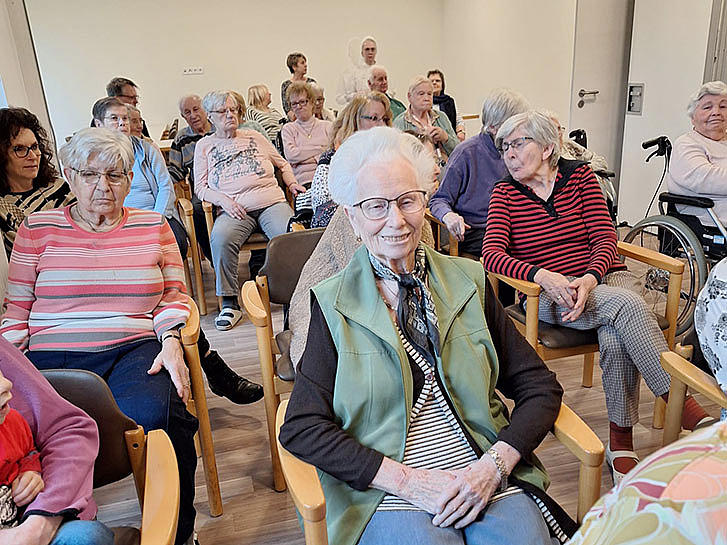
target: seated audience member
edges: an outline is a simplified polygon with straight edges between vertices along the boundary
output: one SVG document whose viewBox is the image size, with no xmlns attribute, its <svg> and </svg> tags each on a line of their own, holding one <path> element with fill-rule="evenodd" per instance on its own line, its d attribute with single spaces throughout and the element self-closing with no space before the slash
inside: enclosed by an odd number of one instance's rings
<svg viewBox="0 0 727 545">
<path fill-rule="evenodd" d="M 464 141 L 466 137 L 464 122 L 463 118 L 457 111 L 455 102 L 453 98 L 445 93 L 445 81 L 444 74 L 438 69 L 427 71 L 427 77 L 433 85 L 433 107 L 438 110 L 446 114 L 451 124 L 455 129 L 455 132 L 460 142 Z"/>
<path fill-rule="evenodd" d="M 355 97 L 341 112 L 339 116 L 333 124 L 330 148 L 320 156 L 311 185 L 311 205 L 313 209 L 313 218 L 311 222 L 311 227 L 325 227 L 329 222 L 338 205 L 332 201 L 328 187 L 328 173 L 330 161 L 334 154 L 343 141 L 358 130 L 365 130 L 375 126 L 391 126 L 391 113 L 388 100 L 382 93 L 372 92 L 364 96 Z"/>
<path fill-rule="evenodd" d="M 299 183 L 304 185 L 310 183 L 321 155 L 328 148 L 332 129 L 332 122 L 317 119 L 313 114 L 315 96 L 310 84 L 296 82 L 288 88 L 288 96 L 292 110 L 296 116 L 295 121 L 284 125 L 281 131 L 285 157 L 292 167 L 296 178 Z"/>
<path fill-rule="evenodd" d="M 441 159 L 445 161 L 452 153 L 459 142 L 450 122 L 446 115 L 433 109 L 433 87 L 430 81 L 422 76 L 417 76 L 409 87 L 408 93 L 409 107 L 405 112 L 394 119 L 393 126 L 403 131 L 412 131 L 430 136 L 437 146 Z"/>
<path fill-rule="evenodd" d="M 459 252 L 480 256 L 482 252 L 482 242 L 485 230 L 490 195 L 496 182 L 503 178 L 507 171 L 499 151 L 495 147 L 494 138 L 501 124 L 511 116 L 526 111 L 529 107 L 527 100 L 520 94 L 509 89 L 495 89 L 484 101 L 482 111 L 482 128 L 480 133 L 470 138 L 456 148 L 449 159 L 439 188 L 430 200 L 429 206 L 432 214 L 447 226 L 448 231 L 459 240 Z"/>
<path fill-rule="evenodd" d="M 258 122 L 266 130 L 268 138 L 275 144 L 283 123 L 287 119 L 277 109 L 270 107 L 271 101 L 271 94 L 267 86 L 261 84 L 252 86 L 248 90 L 248 107 L 245 115 L 247 120 Z"/>
<path fill-rule="evenodd" d="M 113 545 L 114 537 L 112 531 L 100 522 L 92 520 L 98 511 L 92 496 L 94 462 L 98 452 L 99 440 L 95 422 L 82 411 L 62 398 L 23 355 L 4 338 L 0 338 L 0 444 L 4 455 L 0 463 L 2 502 L 0 529 L 0 543 L 19 545 Z"/>
<path fill-rule="evenodd" d="M 727 257 L 715 265 L 710 272 L 707 282 L 698 297 L 694 313 L 694 322 L 702 353 L 710 370 L 723 390 L 727 393 Z M 722 420 L 727 420 L 727 410 L 722 409 Z"/>
<path fill-rule="evenodd" d="M 244 130 L 254 130 L 262 134 L 265 138 L 270 139 L 266 130 L 260 123 L 255 121 L 245 120 L 245 118 L 247 107 L 244 99 L 241 94 L 235 91 L 229 91 L 240 107 L 240 124 L 238 128 Z"/>
<path fill-rule="evenodd" d="M 162 155 L 158 148 L 148 141 L 130 135 L 130 118 L 126 105 L 115 98 L 102 98 L 95 103 L 92 110 L 95 126 L 107 128 L 125 134 L 131 141 L 134 152 L 133 176 L 131 180 L 131 186 L 124 205 L 128 207 L 154 211 L 161 214 L 167 218 L 182 256 L 187 256 L 188 244 L 186 231 L 179 218 L 175 205 L 176 198 L 172 181 Z"/>
<path fill-rule="evenodd" d="M 141 112 L 137 107 L 127 104 L 126 106 L 129 116 L 129 126 L 131 135 L 141 139 L 146 139 L 153 143 L 151 139 L 143 136 L 142 131 L 144 120 L 142 119 Z"/>
<path fill-rule="evenodd" d="M 687 112 L 692 121 L 693 129 L 675 140 L 667 180 L 668 192 L 684 195 L 707 197 L 714 200 L 714 212 L 723 224 L 727 224 L 727 84 L 721 81 L 714 81 L 703 84 L 691 98 L 687 108 Z M 704 225 L 715 226 L 705 209 L 681 205 L 676 206 L 683 213 L 697 216 Z"/>
<path fill-rule="evenodd" d="M 316 118 L 327 121 L 334 122 L 336 117 L 332 111 L 325 107 L 325 102 L 324 89 L 313 82 L 311 86 L 315 95 L 313 113 Z"/>
<path fill-rule="evenodd" d="M 307 70 L 307 59 L 302 53 L 294 52 L 289 54 L 286 60 L 286 65 L 292 74 L 290 78 L 282 82 L 281 87 L 281 98 L 283 110 L 290 121 L 295 121 L 295 113 L 291 108 L 287 91 L 289 86 L 293 83 L 316 83 L 315 79 L 306 76 Z"/>
<path fill-rule="evenodd" d="M 35 115 L 23 108 L 0 108 L 0 225 L 6 257 L 11 255 L 17 230 L 27 216 L 36 211 L 61 207 L 76 201 L 69 187 L 59 175 L 53 161 L 53 148 L 44 129 Z"/>
<path fill-rule="evenodd" d="M 193 439 L 198 427 L 196 419 L 184 407 L 190 394 L 189 372 L 183 358 L 178 332 L 188 317 L 181 258 L 166 219 L 156 212 L 123 207 L 133 176 L 134 150 L 128 137 L 117 131 L 98 128 L 81 130 L 59 150 L 64 173 L 78 201 L 64 208 L 33 213 L 19 228 L 10 262 L 7 310 L 0 325 L 0 334 L 23 351 L 38 369 L 63 367 L 89 370 L 105 378 L 121 410 L 147 430 L 164 429 L 174 445 L 180 474 L 180 507 L 176 543 L 182 545 L 194 530 L 194 477 L 197 460 Z"/>
<path fill-rule="evenodd" d="M 384 126 L 353 134 L 341 146 L 331 162 L 330 188 L 363 243 L 344 270 L 311 289 L 311 316 L 307 347 L 300 363 L 279 439 L 286 449 L 318 468 L 326 500 L 328 533 L 332 544 L 349 545 L 424 543 L 456 543 L 551 544 L 550 532 L 563 528 L 546 506 L 548 477 L 533 452 L 552 427 L 561 405 L 562 388 L 529 344 L 518 334 L 486 281 L 478 262 L 445 256 L 421 244 L 427 190 L 434 175 L 435 162 L 414 137 Z M 511 419 L 495 388 L 515 401 Z M 445 302 L 459 301 L 455 309 Z"/>
<path fill-rule="evenodd" d="M 538 314 L 539 320 L 565 327 L 598 330 L 603 386 L 610 425 L 610 436 L 606 456 L 616 484 L 640 461 L 633 449 L 632 427 L 638 420 L 639 387 L 641 375 L 655 396 L 668 397 L 670 378 L 660 365 L 660 354 L 669 348 L 653 314 L 639 295 L 621 286 L 627 284 L 628 273 L 618 257 L 616 232 L 607 209 L 605 200 L 592 170 L 584 163 L 560 158 L 558 127 L 541 112 L 530 111 L 512 116 L 501 125 L 496 137 L 496 145 L 501 151 L 510 176 L 497 183 L 491 195 L 482 254 L 486 270 L 539 284 L 543 289 L 540 295 Z M 707 415 L 691 396 L 685 405 L 682 427 L 691 430 Z"/>
<path fill-rule="evenodd" d="M 348 54 L 352 64 L 342 73 L 339 81 L 336 102 L 342 107 L 346 106 L 354 97 L 368 92 L 368 80 L 370 67 L 376 64 L 377 44 L 373 37 L 368 36 L 361 41 L 360 51 L 360 55 L 351 51 L 352 42 L 349 42 L 349 47 Z"/>
<path fill-rule="evenodd" d="M 239 251 L 252 232 L 259 227 L 269 239 L 285 232 L 293 213 L 274 175 L 274 167 L 281 169 L 283 181 L 294 195 L 305 190 L 297 181 L 290 166 L 280 155 L 267 138 L 254 131 L 239 129 L 241 108 L 230 91 L 212 91 L 203 98 L 203 106 L 210 116 L 215 129 L 214 133 L 201 139 L 197 144 L 194 157 L 195 191 L 200 199 L 211 203 L 220 209 L 213 228 L 210 242 L 216 279 L 216 294 L 222 297 L 222 309 L 214 322 L 218 330 L 228 330 L 235 326 L 242 316 L 238 301 L 239 288 L 238 277 Z"/>
<path fill-rule="evenodd" d="M 179 103 L 180 113 L 187 123 L 187 127 L 179 130 L 171 145 L 167 165 L 170 176 L 175 182 L 188 181 L 192 194 L 193 216 L 196 237 L 205 257 L 211 261 L 211 254 L 205 216 L 201 200 L 196 196 L 194 182 L 194 153 L 196 144 L 202 137 L 212 134 L 214 130 L 202 105 L 201 98 L 195 94 L 181 96 Z"/>
<path fill-rule="evenodd" d="M 127 78 L 121 77 L 115 77 L 107 84 L 106 88 L 107 96 L 119 99 L 122 103 L 137 107 L 140 99 L 138 92 L 138 88 L 134 82 Z M 150 137 L 149 133 L 144 120 L 142 118 L 142 135 L 146 137 Z"/>
<path fill-rule="evenodd" d="M 369 74 L 367 82 L 368 86 L 371 91 L 377 91 L 382 93 L 389 99 L 392 112 L 392 120 L 394 119 L 406 111 L 406 106 L 401 102 L 388 93 L 388 77 L 386 69 L 380 65 L 372 65 L 369 70 Z"/>
</svg>

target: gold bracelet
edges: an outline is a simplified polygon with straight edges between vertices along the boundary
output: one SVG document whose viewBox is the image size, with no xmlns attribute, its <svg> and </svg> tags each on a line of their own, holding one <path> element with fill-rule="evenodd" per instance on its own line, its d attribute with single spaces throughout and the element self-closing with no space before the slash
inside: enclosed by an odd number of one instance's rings
<svg viewBox="0 0 727 545">
<path fill-rule="evenodd" d="M 486 452 L 494 462 L 501 479 L 498 489 L 502 491 L 506 489 L 508 484 L 508 474 L 506 465 L 500 454 L 493 448 L 489 448 Z"/>
</svg>

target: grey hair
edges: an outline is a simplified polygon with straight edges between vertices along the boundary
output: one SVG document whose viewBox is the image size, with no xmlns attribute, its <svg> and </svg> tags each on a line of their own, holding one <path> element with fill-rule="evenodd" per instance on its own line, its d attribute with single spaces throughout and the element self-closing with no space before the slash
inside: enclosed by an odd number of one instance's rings
<svg viewBox="0 0 727 545">
<path fill-rule="evenodd" d="M 357 197 L 357 188 L 360 175 L 371 165 L 385 163 L 395 159 L 403 159 L 415 170 L 417 183 L 420 189 L 429 192 L 432 182 L 435 165 L 432 156 L 416 138 L 391 127 L 375 127 L 368 130 L 355 132 L 343 142 L 331 160 L 328 181 L 331 197 L 338 204 L 353 205 Z"/>
<path fill-rule="evenodd" d="M 431 82 L 426 76 L 420 75 L 414 78 L 411 82 L 407 90 L 407 94 L 411 94 L 415 88 L 421 84 L 425 83 L 432 87 L 433 87 Z"/>
<path fill-rule="evenodd" d="M 492 91 L 483 103 L 481 118 L 483 129 L 493 128 L 500 125 L 509 118 L 514 115 L 522 113 L 530 109 L 531 107 L 527 99 L 519 92 L 506 88 L 499 88 Z"/>
<path fill-rule="evenodd" d="M 502 141 L 512 134 L 516 129 L 521 128 L 527 137 L 531 138 L 544 149 L 552 145 L 553 149 L 549 159 L 550 166 L 555 169 L 561 154 L 559 132 L 558 128 L 551 118 L 542 112 L 534 110 L 524 112 L 514 115 L 505 120 L 498 131 L 495 140 L 495 144 L 497 148 L 501 147 Z"/>
<path fill-rule="evenodd" d="M 698 103 L 703 97 L 708 95 L 727 96 L 727 84 L 718 80 L 705 83 L 692 95 L 687 107 L 687 113 L 690 118 L 693 118 Z"/>
<path fill-rule="evenodd" d="M 228 97 L 232 97 L 235 102 L 239 105 L 238 101 L 230 90 L 215 90 L 207 93 L 202 100 L 202 105 L 206 112 L 212 112 L 223 107 Z"/>
<path fill-rule="evenodd" d="M 121 160 L 124 172 L 131 172 L 134 162 L 134 153 L 130 137 L 120 132 L 104 128 L 85 128 L 75 133 L 59 150 L 59 158 L 64 168 L 81 169 L 87 165 L 90 156 L 95 155 L 100 161 L 114 166 Z"/>
<path fill-rule="evenodd" d="M 183 105 L 186 100 L 191 99 L 195 99 L 200 101 L 201 102 L 202 100 L 200 96 L 196 94 L 188 94 L 181 96 L 178 102 L 178 108 L 180 112 L 180 115 L 183 111 Z"/>
<path fill-rule="evenodd" d="M 141 116 L 141 112 L 140 109 L 130 104 L 125 104 L 126 107 L 129 112 L 129 113 L 134 112 L 139 113 Z"/>
<path fill-rule="evenodd" d="M 314 92 L 314 93 L 319 92 L 322 94 L 324 94 L 325 89 L 321 86 L 318 84 L 314 82 L 312 82 L 309 84 Z"/>
<path fill-rule="evenodd" d="M 380 70 L 384 71 L 387 75 L 388 78 L 388 72 L 384 66 L 379 64 L 375 64 L 371 66 L 370 67 L 368 73 L 367 82 L 371 82 L 373 78 L 373 72 L 376 70 Z"/>
</svg>

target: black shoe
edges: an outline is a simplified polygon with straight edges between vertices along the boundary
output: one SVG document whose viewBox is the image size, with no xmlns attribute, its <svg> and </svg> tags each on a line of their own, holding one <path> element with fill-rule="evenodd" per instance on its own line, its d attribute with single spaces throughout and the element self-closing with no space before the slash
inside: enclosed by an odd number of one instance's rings
<svg viewBox="0 0 727 545">
<path fill-rule="evenodd" d="M 215 394 L 221 397 L 226 397 L 233 402 L 237 404 L 248 404 L 260 400 L 263 396 L 263 390 L 262 386 L 250 381 L 234 372 L 224 361 L 216 351 L 212 350 L 202 361 L 202 366 L 207 377 L 210 390 Z"/>
</svg>

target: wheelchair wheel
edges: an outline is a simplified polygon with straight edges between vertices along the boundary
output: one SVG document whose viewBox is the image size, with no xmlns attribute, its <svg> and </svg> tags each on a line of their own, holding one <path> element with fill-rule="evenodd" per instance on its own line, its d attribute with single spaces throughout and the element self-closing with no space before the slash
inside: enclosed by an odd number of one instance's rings
<svg viewBox="0 0 727 545">
<path fill-rule="evenodd" d="M 626 234 L 624 241 L 654 250 L 684 262 L 685 266 L 682 283 L 677 321 L 676 334 L 680 335 L 689 329 L 693 322 L 693 313 L 697 297 L 706 280 L 708 271 L 706 258 L 702 247 L 696 236 L 681 220 L 668 216 L 660 215 L 647 218 L 639 222 Z M 628 259 L 625 262 L 630 272 L 636 276 L 637 281 L 634 288 L 643 296 L 649 306 L 656 312 L 663 315 L 666 305 L 669 275 L 665 270 Z"/>
</svg>

